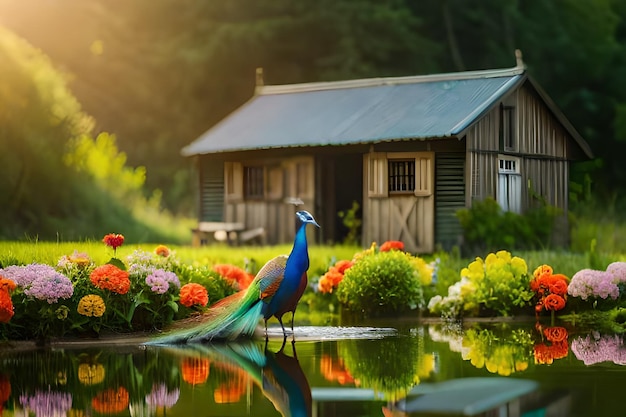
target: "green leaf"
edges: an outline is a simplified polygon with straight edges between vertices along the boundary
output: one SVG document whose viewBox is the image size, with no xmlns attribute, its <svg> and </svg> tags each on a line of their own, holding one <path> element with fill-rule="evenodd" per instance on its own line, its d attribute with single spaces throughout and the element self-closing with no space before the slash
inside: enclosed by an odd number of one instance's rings
<svg viewBox="0 0 626 417">
<path fill-rule="evenodd" d="M 127 269 L 124 263 L 120 259 L 112 257 L 107 263 L 115 266 L 125 271 Z"/>
</svg>

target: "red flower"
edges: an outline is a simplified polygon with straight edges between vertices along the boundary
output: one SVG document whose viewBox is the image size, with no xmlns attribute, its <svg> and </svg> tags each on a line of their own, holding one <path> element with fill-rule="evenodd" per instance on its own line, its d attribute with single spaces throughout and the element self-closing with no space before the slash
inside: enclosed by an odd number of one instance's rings
<svg viewBox="0 0 626 417">
<path fill-rule="evenodd" d="M 94 269 L 90 275 L 90 279 L 93 285 L 101 289 L 105 289 L 118 294 L 125 294 L 129 291 L 130 287 L 129 273 L 120 269 L 116 266 L 111 264 L 105 264 Z"/>
<path fill-rule="evenodd" d="M 546 310 L 550 310 L 557 311 L 563 309 L 565 306 L 565 301 L 563 297 L 559 295 L 555 294 L 551 294 L 544 298 L 544 306 Z"/>
<path fill-rule="evenodd" d="M 385 252 L 389 251 L 394 250 L 404 251 L 404 246 L 403 242 L 399 241 L 386 241 L 381 245 L 380 250 L 381 252 Z"/>
<path fill-rule="evenodd" d="M 106 234 L 103 239 L 103 243 L 108 246 L 112 247 L 115 250 L 119 247 L 124 243 L 124 236 L 120 234 Z"/>
<path fill-rule="evenodd" d="M 180 300 L 181 304 L 187 307 L 191 307 L 197 305 L 204 307 L 208 304 L 208 293 L 205 287 L 199 284 L 195 283 L 189 283 L 180 288 Z"/>
</svg>

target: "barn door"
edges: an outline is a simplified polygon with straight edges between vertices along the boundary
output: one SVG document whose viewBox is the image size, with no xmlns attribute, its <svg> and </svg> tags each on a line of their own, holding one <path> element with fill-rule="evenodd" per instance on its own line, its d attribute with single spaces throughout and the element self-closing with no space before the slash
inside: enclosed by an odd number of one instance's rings
<svg viewBox="0 0 626 417">
<path fill-rule="evenodd" d="M 431 253 L 434 249 L 434 152 L 429 152 L 401 153 L 372 153 L 367 156 L 365 179 L 368 183 L 365 188 L 367 195 L 367 203 L 364 228 L 364 245 L 369 240 L 381 243 L 387 240 L 398 240 L 403 242 L 407 251 L 418 253 Z"/>
</svg>

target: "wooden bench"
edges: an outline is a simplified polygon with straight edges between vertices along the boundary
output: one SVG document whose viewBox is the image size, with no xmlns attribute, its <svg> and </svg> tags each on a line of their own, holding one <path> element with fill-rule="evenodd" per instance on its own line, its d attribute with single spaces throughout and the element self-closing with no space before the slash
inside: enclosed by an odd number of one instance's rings
<svg viewBox="0 0 626 417">
<path fill-rule="evenodd" d="M 245 227 L 244 223 L 234 222 L 199 222 L 197 228 L 192 229 L 192 246 L 199 246 L 213 242 L 219 242 L 228 241 L 229 245 L 237 242 L 237 233 L 243 231 Z"/>
<path fill-rule="evenodd" d="M 234 222 L 199 222 L 198 227 L 192 230 L 193 235 L 192 246 L 198 246 L 205 245 L 214 242 L 226 242 L 231 245 L 251 242 L 255 240 L 264 245 L 265 240 L 265 229 L 261 227 L 246 230 L 244 223 Z"/>
</svg>

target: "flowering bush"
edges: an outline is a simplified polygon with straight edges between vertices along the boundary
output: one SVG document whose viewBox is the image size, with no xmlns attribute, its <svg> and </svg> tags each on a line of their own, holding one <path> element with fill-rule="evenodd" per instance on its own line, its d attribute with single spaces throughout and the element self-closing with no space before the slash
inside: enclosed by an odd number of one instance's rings
<svg viewBox="0 0 626 417">
<path fill-rule="evenodd" d="M 447 297 L 436 296 L 431 299 L 429 303 L 430 312 L 449 317 L 460 316 L 464 311 L 474 315 L 495 314 L 508 316 L 516 309 L 521 309 L 529 305 L 534 294 L 530 289 L 530 280 L 528 275 L 526 262 L 522 258 L 514 257 L 507 251 L 500 251 L 488 254 L 485 260 L 478 257 L 460 272 L 461 280 L 449 287 Z"/>
<path fill-rule="evenodd" d="M 536 268 L 533 273 L 533 279 L 531 280 L 530 287 L 534 292 L 537 300 L 535 308 L 537 316 L 544 310 L 550 311 L 552 320 L 554 320 L 554 312 L 561 310 L 565 307 L 567 296 L 569 278 L 562 274 L 553 274 L 553 270 L 551 266 L 545 264 Z"/>
<path fill-rule="evenodd" d="M 369 249 L 355 255 L 352 266 L 345 271 L 344 277 L 337 289 L 337 297 L 340 303 L 353 312 L 361 312 L 367 314 L 381 314 L 401 312 L 420 307 L 424 305 L 423 282 L 430 282 L 432 271 L 424 261 L 400 250 L 392 250 L 385 252 L 377 251 L 375 243 Z"/>
<path fill-rule="evenodd" d="M 582 269 L 574 274 L 568 288 L 568 294 L 574 297 L 578 297 L 583 300 L 592 302 L 617 300 L 623 295 L 626 288 L 626 262 L 613 262 L 603 271 L 588 269 Z"/>
</svg>

